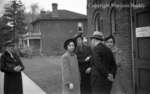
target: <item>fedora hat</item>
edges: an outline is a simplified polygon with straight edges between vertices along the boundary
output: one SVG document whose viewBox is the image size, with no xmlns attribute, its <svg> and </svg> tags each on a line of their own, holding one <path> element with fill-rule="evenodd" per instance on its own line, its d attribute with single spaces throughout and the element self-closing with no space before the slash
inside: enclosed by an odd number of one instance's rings
<svg viewBox="0 0 150 94">
<path fill-rule="evenodd" d="M 104 36 L 102 32 L 98 31 L 94 31 L 93 35 L 88 37 L 91 39 L 95 39 L 103 41 L 104 39 L 104 37 L 102 36 Z"/>
</svg>

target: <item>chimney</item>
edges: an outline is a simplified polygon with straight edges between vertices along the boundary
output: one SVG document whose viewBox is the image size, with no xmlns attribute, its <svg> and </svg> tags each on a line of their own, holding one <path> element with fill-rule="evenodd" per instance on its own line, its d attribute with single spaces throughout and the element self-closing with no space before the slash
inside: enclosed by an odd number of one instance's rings
<svg viewBox="0 0 150 94">
<path fill-rule="evenodd" d="M 40 14 L 46 14 L 46 11 L 42 10 L 41 9 Z"/>
<path fill-rule="evenodd" d="M 42 17 L 46 15 L 46 11 L 42 10 L 40 12 L 40 16 L 42 16 Z"/>
<path fill-rule="evenodd" d="M 58 8 L 58 4 L 56 3 L 52 3 L 52 9 L 53 13 L 55 10 L 56 12 Z"/>
<path fill-rule="evenodd" d="M 53 17 L 57 17 L 58 15 L 57 11 L 58 9 L 58 4 L 56 3 L 52 3 L 52 15 Z"/>
</svg>

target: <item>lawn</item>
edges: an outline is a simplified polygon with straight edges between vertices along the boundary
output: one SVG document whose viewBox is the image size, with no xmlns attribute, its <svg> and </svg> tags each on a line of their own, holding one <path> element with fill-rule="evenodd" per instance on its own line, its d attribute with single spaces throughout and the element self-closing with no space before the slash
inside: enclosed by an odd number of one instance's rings
<svg viewBox="0 0 150 94">
<path fill-rule="evenodd" d="M 61 64 L 60 57 L 56 57 L 52 56 L 50 57 L 36 57 L 29 59 L 24 59 L 23 57 L 22 61 L 23 59 L 23 63 L 25 66 L 25 71 L 24 71 L 28 76 L 30 78 L 37 84 L 48 94 L 61 94 L 61 66 L 60 66 Z"/>
</svg>

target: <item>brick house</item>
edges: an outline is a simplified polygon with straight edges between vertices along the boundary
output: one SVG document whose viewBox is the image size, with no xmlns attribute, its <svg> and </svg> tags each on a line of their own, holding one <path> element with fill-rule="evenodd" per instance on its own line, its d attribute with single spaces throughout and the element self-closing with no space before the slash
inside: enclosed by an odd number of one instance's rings
<svg viewBox="0 0 150 94">
<path fill-rule="evenodd" d="M 35 20 L 32 23 L 33 27 L 33 31 L 28 33 L 25 35 L 24 36 L 24 44 L 27 46 L 32 48 L 33 52 L 34 53 L 38 53 L 38 52 L 43 55 L 55 55 L 60 54 L 64 51 L 63 48 L 63 44 L 65 40 L 74 36 L 77 32 L 79 27 L 81 27 L 84 32 L 86 33 L 87 29 L 87 16 L 82 14 L 77 13 L 66 10 L 62 10 L 57 8 L 58 5 L 55 3 L 53 3 L 52 6 L 52 12 L 49 12 L 41 11 L 40 17 L 39 17 Z"/>
<path fill-rule="evenodd" d="M 148 28 L 150 28 L 150 17 L 149 19 L 150 13 L 150 1 L 148 0 L 87 0 L 87 7 L 88 25 L 88 29 L 87 34 L 90 35 L 94 32 L 93 31 L 97 30 L 104 33 L 104 37 L 106 37 L 112 34 L 115 37 L 116 41 L 116 45 L 118 49 L 122 51 L 124 61 L 121 62 L 127 65 L 125 69 L 124 76 L 121 83 L 125 83 L 126 93 L 124 94 L 149 94 L 150 92 L 150 81 L 147 79 L 150 79 L 150 62 L 148 58 L 150 55 L 150 49 L 149 51 L 150 43 L 150 32 Z M 135 4 L 136 5 L 131 7 L 129 6 L 128 8 L 110 7 L 111 4 L 124 5 L 125 5 Z M 140 4 L 144 4 L 144 8 L 133 8 Z"/>
</svg>

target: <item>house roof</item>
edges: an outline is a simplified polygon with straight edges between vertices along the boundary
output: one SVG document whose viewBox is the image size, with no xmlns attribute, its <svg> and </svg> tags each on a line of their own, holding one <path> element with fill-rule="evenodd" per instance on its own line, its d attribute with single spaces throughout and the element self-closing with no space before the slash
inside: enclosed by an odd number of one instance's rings
<svg viewBox="0 0 150 94">
<path fill-rule="evenodd" d="M 44 12 L 40 14 L 40 18 L 39 16 L 36 20 L 32 21 L 32 25 L 33 24 L 40 21 L 49 20 L 86 20 L 87 18 L 87 16 L 82 14 L 70 11 L 66 10 L 58 10 L 54 12 L 47 12 L 49 13 Z"/>
</svg>

